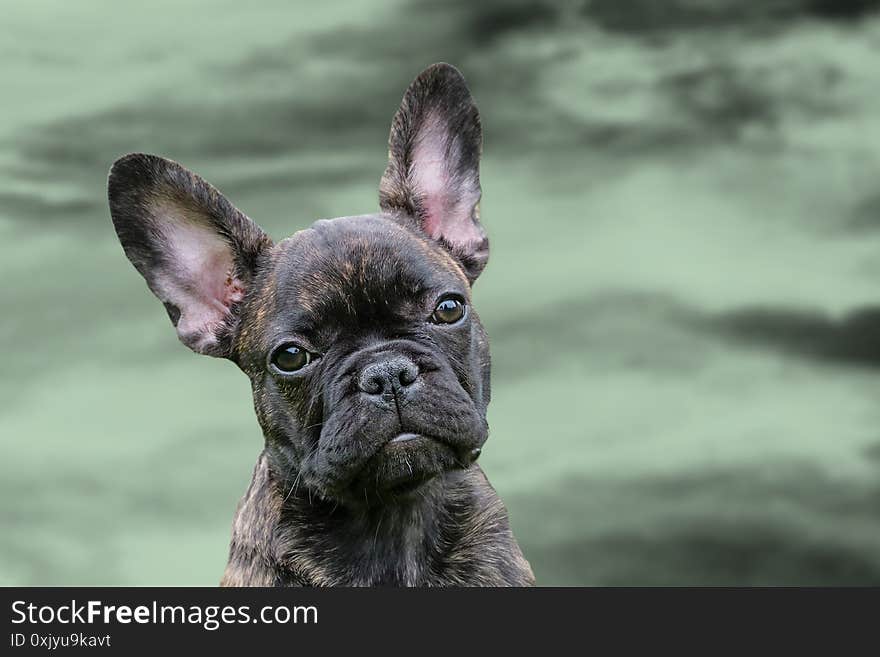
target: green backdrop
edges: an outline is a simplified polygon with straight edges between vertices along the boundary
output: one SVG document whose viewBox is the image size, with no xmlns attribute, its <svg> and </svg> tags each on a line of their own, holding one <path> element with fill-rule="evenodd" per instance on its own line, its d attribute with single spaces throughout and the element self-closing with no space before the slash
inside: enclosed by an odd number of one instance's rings
<svg viewBox="0 0 880 657">
<path fill-rule="evenodd" d="M 125 259 L 113 233 L 105 200 L 106 171 L 116 156 L 138 150 L 164 154 L 203 174 L 278 239 L 320 218 L 375 210 L 389 121 L 409 80 L 432 61 L 450 61 L 466 73 L 485 125 L 483 216 L 492 240 L 491 264 L 476 286 L 476 302 L 492 339 L 494 396 L 483 466 L 508 505 L 516 532 L 541 584 L 879 584 L 880 580 L 880 25 L 872 2 L 803 0 L 544 1 L 150 2 L 35 0 L 0 3 L 0 345 L 0 584 L 215 584 L 224 569 L 232 514 L 262 444 L 246 378 L 229 362 L 198 357 L 179 344 L 161 307 Z"/>
</svg>

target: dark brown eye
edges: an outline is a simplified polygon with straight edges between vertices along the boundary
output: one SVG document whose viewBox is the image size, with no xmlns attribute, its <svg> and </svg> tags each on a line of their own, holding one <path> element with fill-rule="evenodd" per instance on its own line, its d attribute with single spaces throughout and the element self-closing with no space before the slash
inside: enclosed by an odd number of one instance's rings
<svg viewBox="0 0 880 657">
<path fill-rule="evenodd" d="M 465 313 L 465 305 L 460 299 L 450 298 L 442 301 L 437 305 L 432 316 L 432 320 L 436 323 L 452 324 L 462 319 Z"/>
<path fill-rule="evenodd" d="M 280 371 L 284 373 L 291 373 L 300 370 L 311 362 L 312 356 L 309 352 L 294 344 L 288 344 L 277 349 L 272 356 L 271 361 L 274 366 Z"/>
</svg>

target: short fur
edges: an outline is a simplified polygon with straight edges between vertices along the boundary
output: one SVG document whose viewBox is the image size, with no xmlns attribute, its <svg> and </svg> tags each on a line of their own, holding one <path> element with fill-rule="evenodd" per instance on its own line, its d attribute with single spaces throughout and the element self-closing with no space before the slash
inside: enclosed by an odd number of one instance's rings
<svg viewBox="0 0 880 657">
<path fill-rule="evenodd" d="M 380 213 L 320 221 L 277 244 L 210 185 L 178 164 L 152 155 L 131 154 L 115 162 L 109 177 L 109 201 L 114 225 L 126 254 L 165 306 L 182 342 L 197 352 L 231 359 L 249 376 L 265 446 L 234 520 L 229 561 L 221 584 L 229 586 L 348 585 L 448 586 L 453 585 L 531 585 L 535 580 L 511 532 L 503 504 L 475 462 L 487 438 L 486 409 L 490 395 L 488 338 L 470 302 L 470 288 L 488 260 L 488 241 L 479 220 L 480 119 L 460 72 L 440 63 L 424 71 L 409 87 L 391 128 L 389 164 L 380 184 Z M 310 361 L 298 371 L 279 371 L 273 355 L 291 345 L 310 353 Z M 450 297 L 463 303 L 464 317 L 448 324 L 438 320 L 433 308 Z"/>
</svg>

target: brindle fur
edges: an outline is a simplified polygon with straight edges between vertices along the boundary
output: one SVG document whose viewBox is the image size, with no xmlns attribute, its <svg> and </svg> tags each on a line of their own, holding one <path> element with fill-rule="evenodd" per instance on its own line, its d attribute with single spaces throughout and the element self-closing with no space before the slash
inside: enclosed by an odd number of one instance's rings
<svg viewBox="0 0 880 657">
<path fill-rule="evenodd" d="M 109 186 L 111 214 L 124 251 L 165 306 L 183 342 L 198 352 L 232 359 L 251 379 L 255 410 L 266 441 L 251 483 L 236 512 L 223 586 L 398 585 L 402 586 L 531 585 L 535 579 L 510 530 L 506 508 L 474 460 L 488 435 L 485 415 L 490 396 L 488 338 L 470 303 L 470 287 L 486 263 L 489 245 L 478 219 L 480 120 L 460 73 L 448 65 L 434 65 L 417 78 L 408 91 L 391 129 L 389 165 L 380 185 L 380 213 L 322 221 L 277 244 L 210 185 L 175 162 L 139 153 L 120 159 L 111 170 Z M 366 366 L 389 353 L 407 359 L 420 373 L 414 392 L 394 388 L 394 401 L 363 396 L 355 383 Z M 415 153 L 428 120 L 431 138 L 440 134 L 449 182 L 439 203 L 411 187 Z M 294 336 L 321 356 L 298 376 L 279 377 L 267 366 L 268 354 Z M 453 291 L 467 300 L 469 315 L 455 327 L 437 327 L 425 322 L 439 291 Z M 395 452 L 388 441 L 402 431 L 432 436 L 424 445 Z M 438 207 L 465 209 L 458 221 L 431 222 L 429 213 Z M 414 491 L 385 484 L 403 471 L 403 461 L 418 484 Z"/>
<path fill-rule="evenodd" d="M 525 586 L 535 584 L 528 562 L 523 558 L 509 527 L 506 509 L 478 465 L 429 483 L 418 504 L 389 506 L 368 510 L 352 511 L 325 500 L 311 499 L 303 492 L 287 497 L 287 489 L 276 479 L 265 451 L 258 461 L 250 487 L 239 504 L 234 522 L 230 555 L 221 586 L 396 586 Z"/>
</svg>

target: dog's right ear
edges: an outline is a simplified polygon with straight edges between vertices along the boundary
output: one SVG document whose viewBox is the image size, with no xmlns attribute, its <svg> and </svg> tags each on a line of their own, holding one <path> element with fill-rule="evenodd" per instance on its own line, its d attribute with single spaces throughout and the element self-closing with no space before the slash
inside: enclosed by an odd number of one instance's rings
<svg viewBox="0 0 880 657">
<path fill-rule="evenodd" d="M 253 222 L 229 202 L 219 191 L 195 174 L 175 162 L 152 155 L 130 154 L 116 161 L 109 172 L 108 193 L 112 220 L 126 255 L 145 279 L 152 292 L 163 302 L 181 341 L 196 352 L 214 356 L 229 357 L 233 338 L 237 329 L 239 304 L 251 283 L 260 255 L 272 245 L 271 239 Z"/>
</svg>

